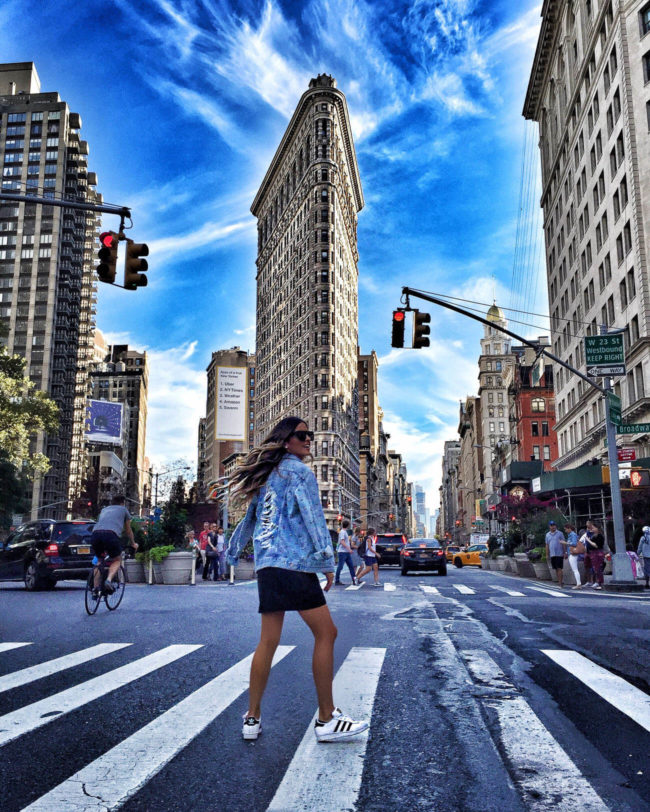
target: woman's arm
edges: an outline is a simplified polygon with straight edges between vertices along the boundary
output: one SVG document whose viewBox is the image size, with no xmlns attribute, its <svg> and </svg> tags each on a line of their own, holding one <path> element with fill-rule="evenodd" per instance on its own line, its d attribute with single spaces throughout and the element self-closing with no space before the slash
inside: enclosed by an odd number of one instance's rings
<svg viewBox="0 0 650 812">
<path fill-rule="evenodd" d="M 258 499 L 258 494 L 255 494 L 251 500 L 244 518 L 237 526 L 230 539 L 227 554 L 227 562 L 229 566 L 236 566 L 239 554 L 248 541 L 252 539 L 256 521 L 256 510 Z"/>
</svg>

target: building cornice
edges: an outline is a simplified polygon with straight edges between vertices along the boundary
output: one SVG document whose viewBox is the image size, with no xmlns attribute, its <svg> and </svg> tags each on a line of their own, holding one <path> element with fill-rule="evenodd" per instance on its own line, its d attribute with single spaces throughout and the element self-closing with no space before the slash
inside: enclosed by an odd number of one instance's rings
<svg viewBox="0 0 650 812">
<path fill-rule="evenodd" d="M 279 168 L 314 97 L 327 98 L 339 108 L 340 122 L 346 155 L 350 171 L 350 179 L 358 212 L 364 207 L 364 201 L 345 95 L 341 91 L 332 86 L 317 85 L 308 89 L 302 96 L 299 102 L 251 206 L 251 213 L 256 217 L 262 202 L 268 192 Z M 308 166 L 312 163 L 310 158 Z"/>
<path fill-rule="evenodd" d="M 541 92 L 544 85 L 544 77 L 551 58 L 551 50 L 556 31 L 556 25 L 559 19 L 558 12 L 562 0 L 544 0 L 541 12 L 542 22 L 534 59 L 524 104 L 523 113 L 524 118 L 537 121 L 541 99 Z"/>
</svg>

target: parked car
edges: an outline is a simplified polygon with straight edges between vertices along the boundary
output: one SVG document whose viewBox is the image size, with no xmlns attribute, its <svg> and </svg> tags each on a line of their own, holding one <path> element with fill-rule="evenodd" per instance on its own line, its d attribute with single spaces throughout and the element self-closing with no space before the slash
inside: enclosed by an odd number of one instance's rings
<svg viewBox="0 0 650 812">
<path fill-rule="evenodd" d="M 446 560 L 451 563 L 455 554 L 460 552 L 462 548 L 457 545 L 448 545 L 445 549 Z"/>
<path fill-rule="evenodd" d="M 410 570 L 437 570 L 439 575 L 447 575 L 447 561 L 444 551 L 437 539 L 425 539 L 420 538 L 409 541 L 400 551 L 401 576 L 406 576 Z"/>
<path fill-rule="evenodd" d="M 393 564 L 400 565 L 400 552 L 403 546 L 407 543 L 408 540 L 405 534 L 383 533 L 385 534 L 378 534 L 377 538 L 376 549 L 380 556 L 379 565 Z"/>
<path fill-rule="evenodd" d="M 67 579 L 86 579 L 92 567 L 93 552 L 90 543 L 90 539 L 94 522 L 85 520 L 73 521 L 58 521 L 45 519 L 28 522 L 18 527 L 4 542 L 0 543 L 0 581 L 12 581 L 23 580 L 27 590 L 52 589 L 58 580 Z"/>
<path fill-rule="evenodd" d="M 456 567 L 460 568 L 465 565 L 481 566 L 481 554 L 488 554 L 488 546 L 485 544 L 476 544 L 470 546 L 464 550 L 459 551 L 453 555 L 453 562 Z"/>
</svg>

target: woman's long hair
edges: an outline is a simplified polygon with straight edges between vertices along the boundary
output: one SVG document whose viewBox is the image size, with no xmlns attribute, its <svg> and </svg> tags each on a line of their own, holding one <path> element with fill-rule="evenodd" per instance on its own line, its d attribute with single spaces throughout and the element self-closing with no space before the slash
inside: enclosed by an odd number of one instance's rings
<svg viewBox="0 0 650 812">
<path fill-rule="evenodd" d="M 264 440 L 261 445 L 251 450 L 242 464 L 236 469 L 229 482 L 229 498 L 236 505 L 248 500 L 263 486 L 272 471 L 287 453 L 285 445 L 299 424 L 304 423 L 304 419 L 294 416 L 290 416 L 282 419 Z"/>
</svg>

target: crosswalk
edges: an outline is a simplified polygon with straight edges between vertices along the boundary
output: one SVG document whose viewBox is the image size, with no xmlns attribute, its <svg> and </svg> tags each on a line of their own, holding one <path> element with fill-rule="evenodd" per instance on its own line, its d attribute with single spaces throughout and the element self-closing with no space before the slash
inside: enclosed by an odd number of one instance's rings
<svg viewBox="0 0 650 812">
<path fill-rule="evenodd" d="M 250 653 L 67 777 L 23 808 L 23 812 L 97 812 L 120 809 L 212 724 L 219 724 L 220 717 L 246 692 L 253 653 Z M 497 719 L 501 745 L 529 810 L 549 810 L 557 796 L 580 798 L 580 811 L 605 812 L 609 809 L 566 751 L 492 657 L 481 649 L 458 650 L 458 655 L 478 689 L 489 687 L 485 699 Z M 107 669 L 101 676 L 77 680 L 74 685 L 0 716 L 0 748 L 30 735 L 46 724 L 55 724 L 67 714 L 165 667 L 180 664 L 204 647 L 197 644 L 173 644 L 140 657 L 139 644 L 105 642 L 68 653 L 0 675 L 1 692 L 27 687 L 51 675 L 96 664 Z M 356 808 L 372 734 L 365 733 L 339 747 L 318 745 L 313 734 L 313 719 L 304 718 L 304 734 L 277 781 L 267 812 L 337 812 Z M 646 731 L 650 731 L 650 697 L 636 687 L 575 651 L 543 648 L 542 654 Z M 379 691 L 388 648 L 352 646 L 334 677 L 335 700 L 360 718 L 372 719 L 376 715 Z M 38 660 L 38 646 L 30 642 L 0 643 L 0 669 L 5 672 L 11 665 L 12 651 L 33 645 L 33 660 Z M 277 647 L 273 669 L 295 651 L 292 644 Z M 110 658 L 119 652 L 133 659 L 111 669 Z M 439 594 L 439 588 L 424 583 L 419 588 L 428 595 Z"/>
</svg>

